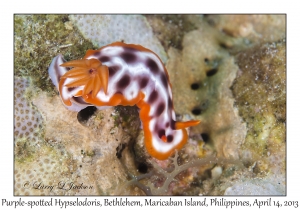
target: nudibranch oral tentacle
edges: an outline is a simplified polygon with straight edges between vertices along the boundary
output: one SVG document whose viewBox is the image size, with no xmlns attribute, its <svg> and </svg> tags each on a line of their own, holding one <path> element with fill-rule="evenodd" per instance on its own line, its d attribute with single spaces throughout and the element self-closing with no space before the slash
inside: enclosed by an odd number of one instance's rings
<svg viewBox="0 0 300 210">
<path fill-rule="evenodd" d="M 143 125 L 145 140 L 145 146 L 150 155 L 161 160 L 167 159 L 176 149 L 180 149 L 186 142 L 188 138 L 186 128 L 201 123 L 197 120 L 185 122 L 176 122 L 175 113 L 173 107 L 171 86 L 168 74 L 162 62 L 158 56 L 150 50 L 139 45 L 127 44 L 120 42 L 116 42 L 103 47 L 98 50 L 88 50 L 86 54 L 82 60 L 78 60 L 65 62 L 61 54 L 54 58 L 49 68 L 49 74 L 52 81 L 59 91 L 62 101 L 67 108 L 73 111 L 79 111 L 88 106 L 96 106 L 100 109 L 118 105 L 131 106 L 136 105 L 140 110 L 140 118 Z M 69 70 L 70 66 L 74 68 Z"/>
</svg>

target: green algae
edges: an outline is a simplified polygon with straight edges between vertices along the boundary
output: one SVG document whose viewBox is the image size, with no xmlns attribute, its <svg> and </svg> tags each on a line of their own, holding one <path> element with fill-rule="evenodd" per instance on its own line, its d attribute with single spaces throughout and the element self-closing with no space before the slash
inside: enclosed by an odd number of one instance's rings
<svg viewBox="0 0 300 210">
<path fill-rule="evenodd" d="M 91 42 L 85 40 L 75 28 L 74 29 L 66 26 L 69 21 L 68 15 L 14 15 L 14 41 L 15 45 L 14 52 L 14 72 L 15 76 L 25 77 L 30 77 L 34 86 L 39 88 L 43 91 L 45 91 L 52 95 L 56 94 L 55 89 L 48 76 L 48 68 L 53 58 L 60 53 L 63 54 L 66 60 L 77 59 L 83 57 L 87 49 L 93 49 L 93 46 Z"/>
<path fill-rule="evenodd" d="M 129 134 L 132 138 L 136 138 L 138 135 L 139 131 L 140 130 L 135 128 L 139 127 L 139 124 L 140 122 L 138 113 L 137 108 L 138 107 L 132 106 L 117 106 L 115 109 L 117 114 L 113 116 L 115 124 L 115 126 L 117 126 L 121 125 L 124 131 Z"/>
<path fill-rule="evenodd" d="M 84 151 L 86 150 L 81 150 L 81 154 L 84 156 L 93 157 L 95 155 L 95 151 L 93 150 L 88 150 Z"/>
<path fill-rule="evenodd" d="M 181 14 L 179 15 L 171 14 L 167 15 L 163 14 L 165 15 L 145 15 L 146 18 L 153 30 L 155 35 L 156 35 L 164 47 L 166 49 L 167 49 L 171 46 L 178 49 L 182 50 L 182 42 L 184 35 L 188 32 L 196 29 L 197 27 L 195 23 L 192 20 L 198 17 L 194 15 L 185 15 Z"/>
<path fill-rule="evenodd" d="M 15 144 L 14 155 L 16 163 L 21 163 L 23 164 L 32 162 L 38 159 L 45 154 L 48 156 L 52 155 L 53 156 L 59 157 L 62 155 L 58 152 L 59 151 L 49 144 L 45 142 L 41 142 L 38 146 L 30 144 L 30 139 L 26 138 L 19 138 L 15 140 Z"/>
<path fill-rule="evenodd" d="M 259 158 L 266 157 L 268 153 L 275 153 L 278 147 L 283 147 L 285 143 L 286 103 L 286 59 L 285 55 L 286 51 L 285 44 L 285 40 L 276 43 L 266 44 L 264 46 L 254 48 L 239 54 L 236 58 L 240 71 L 232 87 L 232 89 L 240 115 L 247 124 L 248 131 L 245 142 L 244 147 L 250 149 L 254 155 L 254 160 Z"/>
<path fill-rule="evenodd" d="M 16 139 L 14 153 L 15 159 L 15 161 L 20 163 L 31 162 L 33 161 L 34 157 L 35 150 L 34 147 L 30 146 L 28 142 L 27 143 L 27 138 L 21 138 L 17 140 Z"/>
</svg>

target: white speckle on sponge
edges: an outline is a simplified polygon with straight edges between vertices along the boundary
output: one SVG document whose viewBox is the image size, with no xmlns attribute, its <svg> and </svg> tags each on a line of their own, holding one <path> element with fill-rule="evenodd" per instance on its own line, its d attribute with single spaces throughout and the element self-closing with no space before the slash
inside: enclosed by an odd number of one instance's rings
<svg viewBox="0 0 300 210">
<path fill-rule="evenodd" d="M 79 29 L 86 39 L 91 40 L 96 47 L 101 47 L 117 41 L 123 41 L 130 44 L 139 44 L 155 52 L 161 59 L 165 63 L 167 60 L 167 56 L 162 46 L 158 40 L 154 35 L 151 28 L 147 22 L 145 17 L 141 15 L 70 15 L 70 19 Z"/>
<path fill-rule="evenodd" d="M 15 111 L 14 116 L 15 120 L 14 125 L 14 134 L 15 140 L 22 138 L 26 138 L 29 144 L 32 144 L 37 143 L 40 129 L 42 124 L 42 118 L 40 114 L 30 103 L 25 97 L 25 93 L 26 87 L 27 89 L 29 85 L 29 81 L 25 78 L 21 78 L 15 77 L 14 92 L 15 92 L 14 97 L 14 105 Z"/>
<path fill-rule="evenodd" d="M 15 175 L 14 188 L 14 193 L 16 196 L 23 195 L 73 195 L 79 190 L 71 190 L 67 191 L 59 188 L 60 183 L 69 183 L 73 180 L 76 180 L 74 171 L 71 169 L 72 163 L 68 156 L 59 157 L 54 149 L 50 148 L 46 146 L 43 146 L 37 151 L 27 160 L 31 160 L 23 162 L 16 161 L 15 164 L 14 177 Z"/>
</svg>

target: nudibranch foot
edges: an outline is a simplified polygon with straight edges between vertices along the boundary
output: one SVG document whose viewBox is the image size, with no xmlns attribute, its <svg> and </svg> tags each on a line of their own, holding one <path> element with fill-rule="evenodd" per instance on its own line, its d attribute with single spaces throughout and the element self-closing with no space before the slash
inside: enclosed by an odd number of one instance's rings
<svg viewBox="0 0 300 210">
<path fill-rule="evenodd" d="M 103 47 L 98 50 L 88 50 L 82 60 L 78 60 L 65 62 L 61 54 L 54 58 L 49 68 L 49 74 L 52 81 L 59 91 L 62 101 L 67 108 L 73 111 L 79 111 L 88 106 L 95 106 L 101 109 L 108 107 L 117 105 L 130 106 L 136 105 L 140 110 L 140 118 L 143 125 L 145 140 L 145 146 L 150 155 L 161 160 L 166 159 L 177 150 L 181 149 L 187 141 L 188 137 L 186 128 L 201 123 L 197 120 L 185 122 L 175 122 L 175 112 L 173 107 L 171 86 L 169 79 L 168 73 L 159 57 L 152 51 L 139 45 L 127 44 L 120 42 L 116 42 Z M 74 68 L 69 70 L 70 66 Z"/>
</svg>

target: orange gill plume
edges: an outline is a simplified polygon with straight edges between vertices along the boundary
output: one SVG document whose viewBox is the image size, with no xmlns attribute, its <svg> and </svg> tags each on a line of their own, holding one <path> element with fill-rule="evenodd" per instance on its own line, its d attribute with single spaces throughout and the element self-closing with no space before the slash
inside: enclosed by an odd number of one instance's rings
<svg viewBox="0 0 300 210">
<path fill-rule="evenodd" d="M 62 78 L 68 79 L 67 78 L 71 79 L 65 86 L 69 88 L 73 87 L 84 86 L 82 93 L 82 95 L 89 95 L 92 91 L 92 98 L 95 98 L 98 92 L 103 88 L 104 93 L 107 94 L 107 88 L 108 84 L 109 72 L 108 67 L 102 64 L 99 60 L 95 59 L 84 59 L 80 60 L 75 60 L 71 61 L 61 64 L 61 66 L 66 67 L 75 67 L 64 74 Z"/>
</svg>

